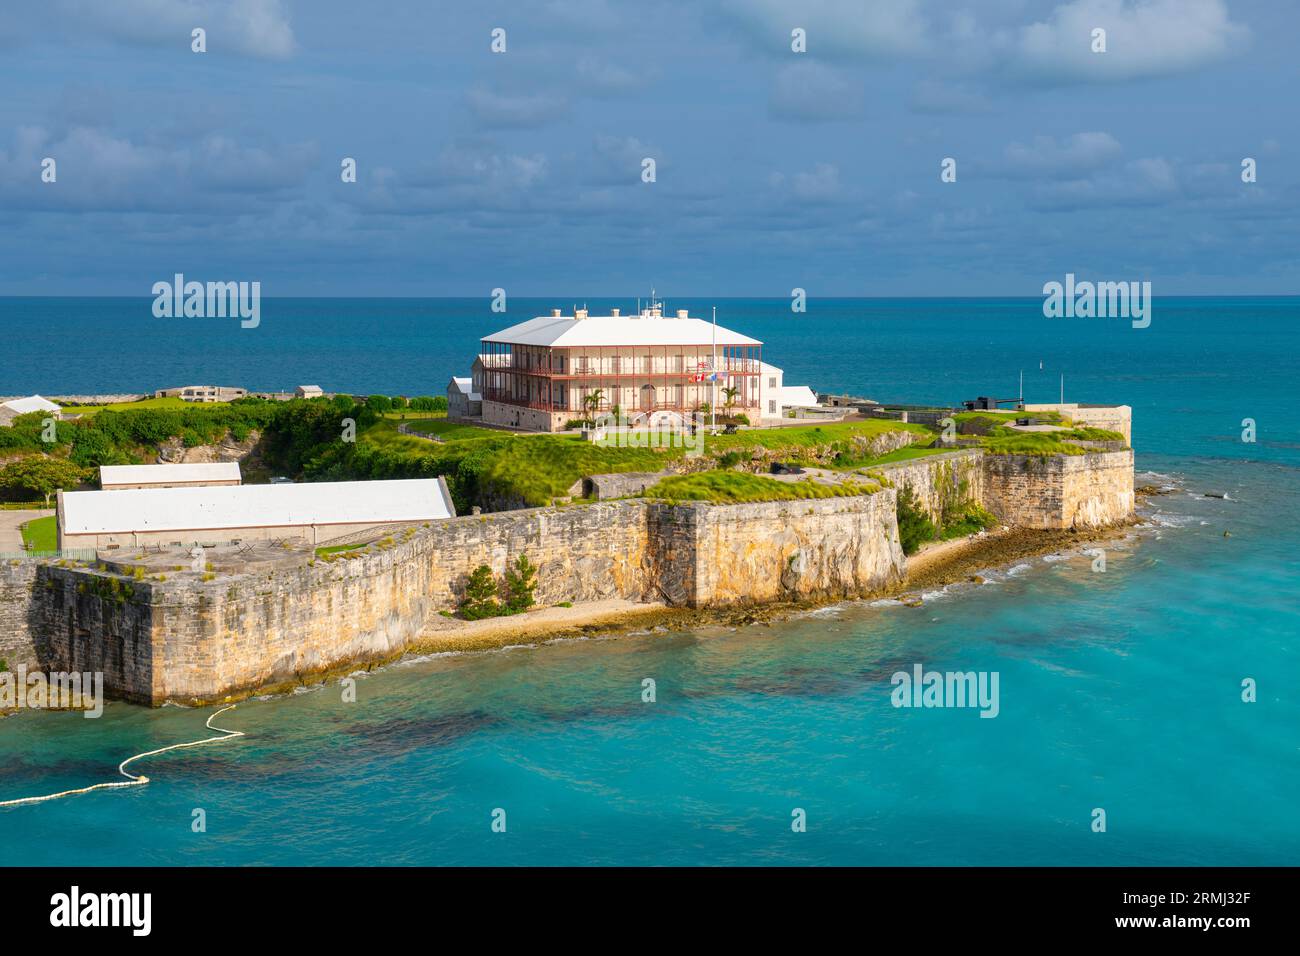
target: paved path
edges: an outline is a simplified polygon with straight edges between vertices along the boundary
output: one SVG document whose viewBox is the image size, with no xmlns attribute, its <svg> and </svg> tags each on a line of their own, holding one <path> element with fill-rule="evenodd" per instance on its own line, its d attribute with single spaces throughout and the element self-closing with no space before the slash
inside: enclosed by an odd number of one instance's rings
<svg viewBox="0 0 1300 956">
<path fill-rule="evenodd" d="M 54 510 L 45 510 L 0 510 L 0 552 L 18 552 L 23 550 L 23 544 L 21 535 L 20 526 L 34 519 L 54 514 Z"/>
</svg>

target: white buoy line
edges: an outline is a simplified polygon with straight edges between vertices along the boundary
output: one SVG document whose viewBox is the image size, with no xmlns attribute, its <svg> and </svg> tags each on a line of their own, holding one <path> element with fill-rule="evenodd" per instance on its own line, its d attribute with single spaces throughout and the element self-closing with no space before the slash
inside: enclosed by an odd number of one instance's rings
<svg viewBox="0 0 1300 956">
<path fill-rule="evenodd" d="M 118 782 L 107 782 L 45 795 L 0 801 L 0 807 L 8 807 L 39 803 L 104 789 L 112 789 L 146 785 L 150 782 L 150 778 L 144 774 L 136 775 L 129 773 L 126 768 L 130 763 L 144 758 L 158 755 L 170 751 L 230 740 L 239 737 L 245 736 L 245 732 L 230 730 L 214 726 L 213 721 L 222 714 L 235 708 L 232 704 L 211 715 L 204 725 L 209 729 L 219 731 L 225 736 L 206 738 L 199 740 L 175 744 L 131 756 L 121 762 L 118 767 L 119 774 L 129 779 Z"/>
</svg>

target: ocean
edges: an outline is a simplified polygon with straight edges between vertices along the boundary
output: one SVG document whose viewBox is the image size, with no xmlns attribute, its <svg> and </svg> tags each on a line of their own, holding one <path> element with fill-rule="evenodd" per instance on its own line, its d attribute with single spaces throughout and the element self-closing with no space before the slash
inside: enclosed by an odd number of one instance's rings
<svg viewBox="0 0 1300 956">
<path fill-rule="evenodd" d="M 1139 483 L 1164 487 L 1138 534 L 1108 546 L 1106 573 L 1093 573 L 1091 556 L 1065 553 L 989 572 L 987 582 L 932 591 L 919 609 L 888 602 L 845 602 L 775 624 L 657 632 L 407 660 L 357 678 L 357 702 L 344 703 L 337 682 L 282 698 L 247 701 L 215 721 L 248 736 L 138 762 L 150 785 L 0 810 L 0 864 L 520 864 L 1227 865 L 1300 863 L 1300 696 L 1300 530 L 1300 423 L 1291 408 L 1300 376 L 1300 298 L 1157 298 L 1149 329 L 1107 319 L 1044 319 L 1040 299 L 810 300 L 807 313 L 791 313 L 787 300 L 668 300 L 763 340 L 765 360 L 786 369 L 786 383 L 909 403 L 1015 396 L 1022 370 L 1028 401 L 1065 400 L 1131 404 Z M 9 333 L 0 394 L 123 392 L 191 383 L 441 395 L 450 376 L 467 374 L 480 335 L 573 302 L 511 300 L 504 316 L 483 300 L 264 300 L 258 329 L 240 329 L 236 319 L 153 319 L 148 299 L 0 299 L 0 319 Z M 117 762 L 138 752 L 205 736 L 210 711 L 109 704 L 102 718 L 27 712 L 0 721 L 0 801 L 118 779 Z M 1001 711 L 991 720 L 972 709 L 894 709 L 891 675 L 919 663 L 929 670 L 998 672 Z M 1256 682 L 1257 701 L 1242 702 L 1242 681 Z M 642 701 L 643 679 L 655 680 L 655 702 Z M 1255 421 L 1256 441 L 1242 441 L 1243 419 Z M 194 810 L 203 809 L 207 832 L 193 832 Z M 1105 810 L 1106 832 L 1092 830 L 1095 809 Z M 635 299 L 587 302 L 635 308 Z"/>
</svg>

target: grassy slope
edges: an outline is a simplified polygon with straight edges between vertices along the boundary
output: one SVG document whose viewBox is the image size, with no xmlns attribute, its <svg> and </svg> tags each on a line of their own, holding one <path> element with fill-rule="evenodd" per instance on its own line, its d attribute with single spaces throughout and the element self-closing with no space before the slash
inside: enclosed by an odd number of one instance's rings
<svg viewBox="0 0 1300 956">
<path fill-rule="evenodd" d="M 362 434 L 361 440 L 385 452 L 434 460 L 472 456 L 482 459 L 481 481 L 500 491 L 517 495 L 530 505 L 541 505 L 569 493 L 571 485 L 590 474 L 634 471 L 658 471 L 685 453 L 681 447 L 660 449 L 602 446 L 587 442 L 577 435 L 528 435 L 476 429 L 491 437 L 454 438 L 449 434 L 441 445 L 398 433 L 394 421 L 380 421 Z M 862 434 L 869 437 L 900 429 L 929 434 L 922 426 L 874 420 L 862 422 L 747 431 L 705 438 L 704 453 L 712 456 L 759 446 L 773 450 L 798 450 L 824 447 Z"/>
<path fill-rule="evenodd" d="M 164 398 L 153 398 L 141 401 L 135 402 L 96 406 L 64 406 L 65 413 L 69 415 L 92 416 L 102 411 L 123 411 L 143 409 L 181 409 L 198 407 L 203 408 L 212 408 L 221 407 L 230 403 L 201 403 L 187 402 L 177 397 L 166 397 Z"/>
<path fill-rule="evenodd" d="M 444 440 L 453 440 L 466 438 L 491 437 L 507 434 L 497 430 L 489 429 L 448 421 L 444 418 L 431 418 L 407 419 L 405 423 L 410 430 L 424 434 L 435 436 Z"/>
<path fill-rule="evenodd" d="M 806 480 L 788 482 L 748 473 L 728 470 L 716 470 L 688 475 L 665 478 L 645 492 L 644 496 L 674 501 L 699 500 L 720 503 L 752 502 L 857 496 L 875 491 L 879 486 L 872 482 L 866 482 L 836 485 L 825 485 Z"/>
</svg>

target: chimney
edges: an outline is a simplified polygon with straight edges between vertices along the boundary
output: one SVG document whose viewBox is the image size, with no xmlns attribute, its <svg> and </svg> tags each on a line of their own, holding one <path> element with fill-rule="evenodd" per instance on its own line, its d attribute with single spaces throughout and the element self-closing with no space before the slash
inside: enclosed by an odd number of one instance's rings
<svg viewBox="0 0 1300 956">
<path fill-rule="evenodd" d="M 620 308 L 612 308 L 611 311 L 611 317 L 620 317 Z"/>
<path fill-rule="evenodd" d="M 582 320 L 588 318 L 588 310 L 584 308 L 582 309 L 575 309 L 575 319 Z"/>
<path fill-rule="evenodd" d="M 688 318 L 688 310 L 684 309 L 678 309 L 677 312 L 677 319 L 684 319 Z"/>
<path fill-rule="evenodd" d="M 562 314 L 562 310 L 558 308 L 554 308 L 552 311 L 552 317 L 560 317 Z"/>
</svg>

